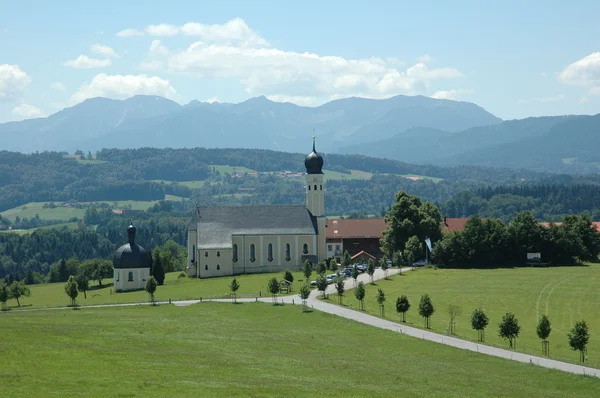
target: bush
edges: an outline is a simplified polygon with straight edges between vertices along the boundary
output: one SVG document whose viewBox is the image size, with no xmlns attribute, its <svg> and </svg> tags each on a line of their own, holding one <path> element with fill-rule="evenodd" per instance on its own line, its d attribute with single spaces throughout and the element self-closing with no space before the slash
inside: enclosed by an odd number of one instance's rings
<svg viewBox="0 0 600 398">
<path fill-rule="evenodd" d="M 179 279 L 182 278 L 186 278 L 187 276 L 185 272 L 183 271 L 181 272 L 180 272 L 177 278 Z"/>
</svg>

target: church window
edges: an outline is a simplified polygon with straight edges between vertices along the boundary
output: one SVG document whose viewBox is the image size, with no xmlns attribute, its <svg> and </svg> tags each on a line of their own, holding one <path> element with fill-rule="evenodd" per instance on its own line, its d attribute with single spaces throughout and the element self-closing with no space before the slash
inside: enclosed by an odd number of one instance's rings
<svg viewBox="0 0 600 398">
<path fill-rule="evenodd" d="M 208 251 L 205 251 L 205 257 L 208 257 L 209 254 Z"/>
<path fill-rule="evenodd" d="M 233 244 L 232 253 L 233 254 L 232 258 L 233 262 L 237 262 L 238 260 L 238 248 L 237 244 Z"/>
<path fill-rule="evenodd" d="M 317 190 L 317 186 L 315 183 L 314 188 L 315 192 Z"/>
<path fill-rule="evenodd" d="M 255 251 L 255 246 L 256 245 L 252 244 L 250 246 L 250 261 L 253 262 L 256 260 Z"/>
<path fill-rule="evenodd" d="M 218 270 L 220 270 L 220 266 L 218 263 L 216 266 L 217 271 Z"/>
<path fill-rule="evenodd" d="M 270 242 L 268 245 L 268 261 L 271 262 L 273 261 L 273 246 Z"/>
<path fill-rule="evenodd" d="M 195 245 L 193 245 L 192 250 L 192 258 L 191 262 L 194 263 L 195 261 L 195 254 L 196 250 L 195 249 Z"/>
<path fill-rule="evenodd" d="M 128 275 L 128 281 L 134 281 L 133 276 L 133 272 L 129 272 Z"/>
<path fill-rule="evenodd" d="M 285 250 L 285 257 L 286 261 L 290 261 L 291 259 L 291 247 L 289 243 L 286 243 Z"/>
<path fill-rule="evenodd" d="M 310 192 L 311 188 L 310 185 L 308 185 L 308 189 Z"/>
<path fill-rule="evenodd" d="M 303 252 L 304 254 L 308 254 L 309 249 L 308 248 L 308 244 L 304 243 L 303 246 Z"/>
<path fill-rule="evenodd" d="M 323 190 L 323 185 L 321 184 L 320 186 L 320 190 Z"/>
<path fill-rule="evenodd" d="M 217 251 L 216 255 L 218 256 L 216 257 L 220 257 L 220 251 Z"/>
<path fill-rule="evenodd" d="M 206 272 L 208 270 L 208 266 L 206 263 L 205 268 Z"/>
<path fill-rule="evenodd" d="M 120 272 L 117 272 L 116 275 L 116 281 L 119 282 L 120 280 Z"/>
</svg>

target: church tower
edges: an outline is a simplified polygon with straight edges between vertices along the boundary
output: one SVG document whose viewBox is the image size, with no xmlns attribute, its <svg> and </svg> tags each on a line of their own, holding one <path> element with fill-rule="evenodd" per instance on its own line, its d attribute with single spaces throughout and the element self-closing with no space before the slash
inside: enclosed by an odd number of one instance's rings
<svg viewBox="0 0 600 398">
<path fill-rule="evenodd" d="M 324 175 L 322 170 L 323 164 L 323 159 L 321 155 L 316 152 L 315 145 L 315 136 L 313 136 L 313 151 L 305 158 L 306 176 L 306 206 L 313 216 L 317 217 L 318 235 L 317 254 L 319 261 L 325 260 L 327 255 L 326 246 L 326 222 L 325 213 L 324 190 Z"/>
</svg>

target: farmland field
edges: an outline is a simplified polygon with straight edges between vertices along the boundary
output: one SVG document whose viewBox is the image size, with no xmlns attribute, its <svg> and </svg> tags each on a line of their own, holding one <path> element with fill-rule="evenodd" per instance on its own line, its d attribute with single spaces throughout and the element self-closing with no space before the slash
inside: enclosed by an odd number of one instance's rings
<svg viewBox="0 0 600 398">
<path fill-rule="evenodd" d="M 297 306 L 274 306 L 262 303 L 229 304 L 221 303 L 204 303 L 187 307 L 175 307 L 171 305 L 32 312 L 0 314 L 0 327 L 3 331 L 3 392 L 7 396 L 140 396 L 280 396 L 283 391 L 294 396 L 457 396 L 591 397 L 600 395 L 600 383 L 594 379 L 531 366 L 426 342 L 319 312 L 302 313 Z"/>
<path fill-rule="evenodd" d="M 376 286 L 367 284 L 366 311 L 379 317 L 379 309 L 376 300 L 377 289 L 382 288 L 386 296 L 385 317 L 399 322 L 400 317 L 395 311 L 395 300 L 404 293 L 412 304 L 406 319 L 411 326 L 424 327 L 423 320 L 418 314 L 418 306 L 421 295 L 428 293 L 436 309 L 431 322 L 432 331 L 445 334 L 449 319 L 447 312 L 448 304 L 459 304 L 464 311 L 455 324 L 458 337 L 476 341 L 477 332 L 471 329 L 470 317 L 474 309 L 482 307 L 489 317 L 489 324 L 485 332 L 486 344 L 508 348 L 508 343 L 498 336 L 498 324 L 506 312 L 513 312 L 521 325 L 521 332 L 517 341 L 517 351 L 541 355 L 541 343 L 536 334 L 537 317 L 544 313 L 548 315 L 552 324 L 552 332 L 549 339 L 551 358 L 577 363 L 580 355 L 569 348 L 567 334 L 576 321 L 585 320 L 590 328 L 588 351 L 589 366 L 600 368 L 600 320 L 597 315 L 600 307 L 600 263 L 588 266 L 545 268 L 525 268 L 482 270 L 445 270 L 421 269 L 376 282 Z M 346 303 L 356 308 L 357 303 L 352 290 L 346 293 Z"/>
<path fill-rule="evenodd" d="M 331 180 L 344 180 L 367 179 L 371 179 L 373 175 L 372 173 L 363 171 L 355 170 L 350 170 L 352 174 L 348 174 L 330 170 L 323 170 L 324 176 L 324 181 Z"/>
</svg>

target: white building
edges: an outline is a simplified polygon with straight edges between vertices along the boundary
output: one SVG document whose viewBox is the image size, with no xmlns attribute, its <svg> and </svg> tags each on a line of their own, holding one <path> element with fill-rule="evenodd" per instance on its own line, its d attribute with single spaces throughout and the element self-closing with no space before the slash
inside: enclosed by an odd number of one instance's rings
<svg viewBox="0 0 600 398">
<path fill-rule="evenodd" d="M 114 279 L 114 292 L 121 292 L 144 289 L 146 282 L 150 276 L 151 258 L 149 253 L 142 247 L 135 243 L 135 235 L 136 229 L 132 224 L 127 229 L 129 242 L 121 247 L 116 251 L 113 259 Z"/>
</svg>

